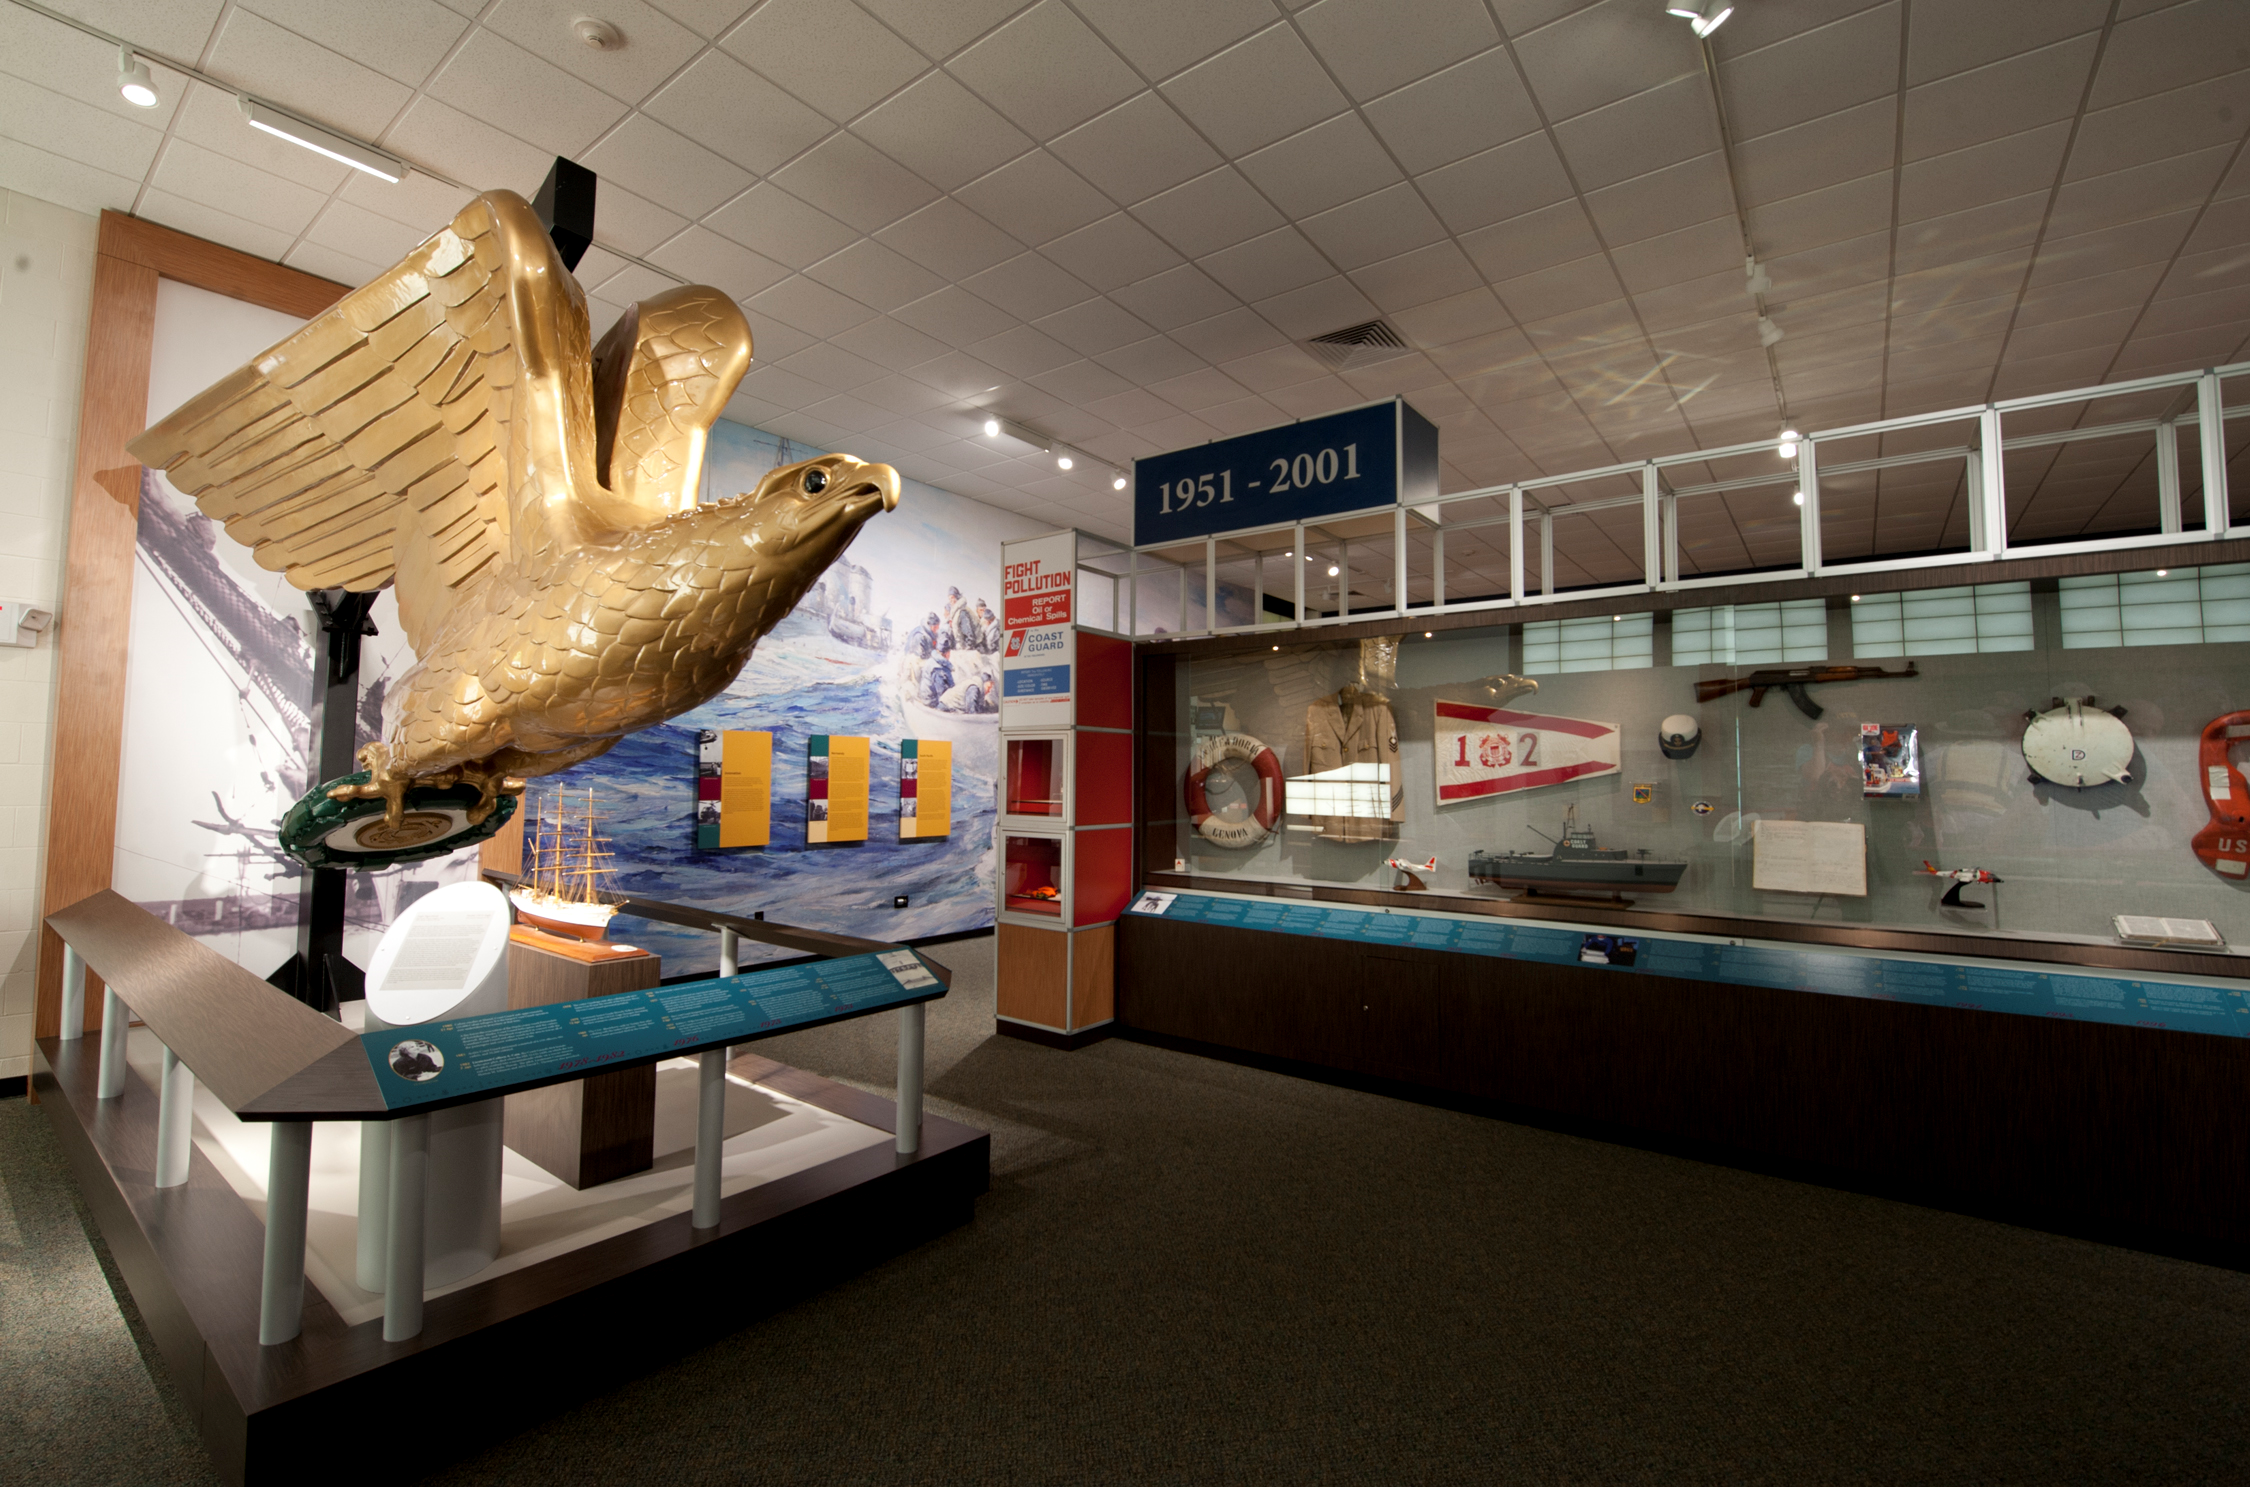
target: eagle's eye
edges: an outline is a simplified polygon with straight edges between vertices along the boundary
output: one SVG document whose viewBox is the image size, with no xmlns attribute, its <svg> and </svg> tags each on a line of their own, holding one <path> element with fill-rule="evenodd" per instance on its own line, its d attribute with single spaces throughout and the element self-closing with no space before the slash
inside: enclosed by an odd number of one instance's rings
<svg viewBox="0 0 2250 1487">
<path fill-rule="evenodd" d="M 824 490 L 829 481 L 828 473 L 821 468 L 815 467 L 806 470 L 801 478 L 801 487 L 807 495 L 817 495 Z"/>
</svg>

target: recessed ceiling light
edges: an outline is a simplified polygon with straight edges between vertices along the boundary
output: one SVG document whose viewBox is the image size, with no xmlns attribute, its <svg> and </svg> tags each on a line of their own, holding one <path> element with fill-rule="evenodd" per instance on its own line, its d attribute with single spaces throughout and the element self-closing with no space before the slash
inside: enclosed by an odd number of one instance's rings
<svg viewBox="0 0 2250 1487">
<path fill-rule="evenodd" d="M 121 48 L 119 62 L 119 85 L 121 94 L 129 103 L 142 108 L 154 107 L 159 101 L 153 78 L 145 62 L 128 48 Z"/>
<path fill-rule="evenodd" d="M 1758 338 L 1762 347 L 1770 348 L 1784 338 L 1785 333 L 1769 316 L 1759 315 L 1756 320 Z"/>
<path fill-rule="evenodd" d="M 408 171 L 404 162 L 381 151 L 304 122 L 243 95 L 238 95 L 238 106 L 245 120 L 254 128 L 396 185 Z"/>
<path fill-rule="evenodd" d="M 1732 14 L 1734 7 L 1732 0 L 1666 0 L 1666 13 L 1688 20 L 1695 35 L 1699 38 L 1707 37 L 1717 30 Z"/>
<path fill-rule="evenodd" d="M 1000 432 L 1001 425 L 997 419 L 989 418 L 983 422 L 983 433 L 988 437 L 996 437 Z"/>
</svg>

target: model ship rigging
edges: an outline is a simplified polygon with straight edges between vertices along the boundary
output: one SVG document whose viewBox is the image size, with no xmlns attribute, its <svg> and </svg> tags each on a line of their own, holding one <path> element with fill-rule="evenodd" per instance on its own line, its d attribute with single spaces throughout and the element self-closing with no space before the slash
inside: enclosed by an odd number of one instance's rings
<svg viewBox="0 0 2250 1487">
<path fill-rule="evenodd" d="M 592 788 L 585 790 L 582 816 L 572 817 L 566 797 L 556 794 L 551 816 L 545 803 L 536 806 L 527 836 L 530 860 L 522 883 L 509 894 L 521 920 L 551 933 L 589 941 L 601 941 L 616 910 L 604 897 L 614 855 L 599 832 Z"/>
<path fill-rule="evenodd" d="M 1592 831 L 1578 825 L 1576 804 L 1566 808 L 1561 838 L 1547 838 L 1553 845 L 1548 853 L 1471 853 L 1466 870 L 1473 883 L 1531 891 L 1579 893 L 1606 891 L 1611 894 L 1672 892 L 1688 867 L 1686 859 L 1657 857 L 1644 849 L 1600 848 Z"/>
</svg>

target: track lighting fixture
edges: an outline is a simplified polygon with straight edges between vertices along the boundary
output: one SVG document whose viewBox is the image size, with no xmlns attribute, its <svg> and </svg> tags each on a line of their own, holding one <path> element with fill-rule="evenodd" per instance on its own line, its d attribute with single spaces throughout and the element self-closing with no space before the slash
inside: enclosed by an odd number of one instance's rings
<svg viewBox="0 0 2250 1487">
<path fill-rule="evenodd" d="M 1074 462 L 1071 456 L 1064 454 L 1057 456 L 1056 463 L 1059 469 L 1067 471 L 1073 468 Z"/>
<path fill-rule="evenodd" d="M 1667 13 L 1688 20 L 1695 35 L 1698 39 L 1710 37 L 1731 15 L 1735 7 L 1731 0 L 1666 0 L 1665 6 Z"/>
<path fill-rule="evenodd" d="M 1001 432 L 1001 425 L 997 419 L 987 418 L 983 424 L 983 433 L 988 437 L 995 437 Z"/>
<path fill-rule="evenodd" d="M 405 163 L 395 157 L 304 122 L 243 95 L 238 95 L 238 108 L 247 122 L 254 128 L 395 185 L 408 172 Z"/>
<path fill-rule="evenodd" d="M 1769 271 L 1752 256 L 1745 255 L 1746 290 L 1754 297 L 1762 296 L 1771 293 L 1773 286 Z"/>
<path fill-rule="evenodd" d="M 1112 489 L 1121 491 L 1127 488 L 1127 478 L 1122 474 L 1114 474 L 1112 480 Z"/>
<path fill-rule="evenodd" d="M 1801 508 L 1804 504 L 1805 496 L 1803 491 L 1800 489 L 1793 493 L 1792 500 L 1794 506 Z"/>
<path fill-rule="evenodd" d="M 1776 455 L 1785 460 L 1794 460 L 1797 456 L 1800 436 L 1794 429 L 1786 429 L 1781 433 Z"/>
<path fill-rule="evenodd" d="M 159 101 L 153 78 L 145 62 L 128 48 L 121 48 L 119 60 L 119 89 L 126 101 L 140 108 L 154 107 Z"/>
<path fill-rule="evenodd" d="M 1762 347 L 1770 348 L 1783 339 L 1785 333 L 1770 317 L 1762 315 L 1757 318 L 1756 324 L 1758 337 Z"/>
</svg>

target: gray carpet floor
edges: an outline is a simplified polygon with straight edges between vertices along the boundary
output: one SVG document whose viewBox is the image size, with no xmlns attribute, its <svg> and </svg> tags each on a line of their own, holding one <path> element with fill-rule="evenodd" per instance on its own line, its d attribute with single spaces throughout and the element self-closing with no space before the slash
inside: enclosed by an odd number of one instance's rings
<svg viewBox="0 0 2250 1487">
<path fill-rule="evenodd" d="M 960 974 L 932 1017 L 929 1065 L 934 1108 L 995 1132 L 993 1185 L 973 1223 L 447 1468 L 435 1482 L 901 1483 L 2066 1482 L 2250 1481 L 2250 1276 L 1496 1121 L 1115 1040 L 1067 1055 L 992 1036 L 991 940 L 936 949 Z M 0 1473 L 26 1484 L 214 1481 L 87 1222 L 41 1112 L 18 1099 L 0 1108 Z M 773 1039 L 761 1052 L 886 1092 L 895 1055 L 888 1018 Z"/>
</svg>

